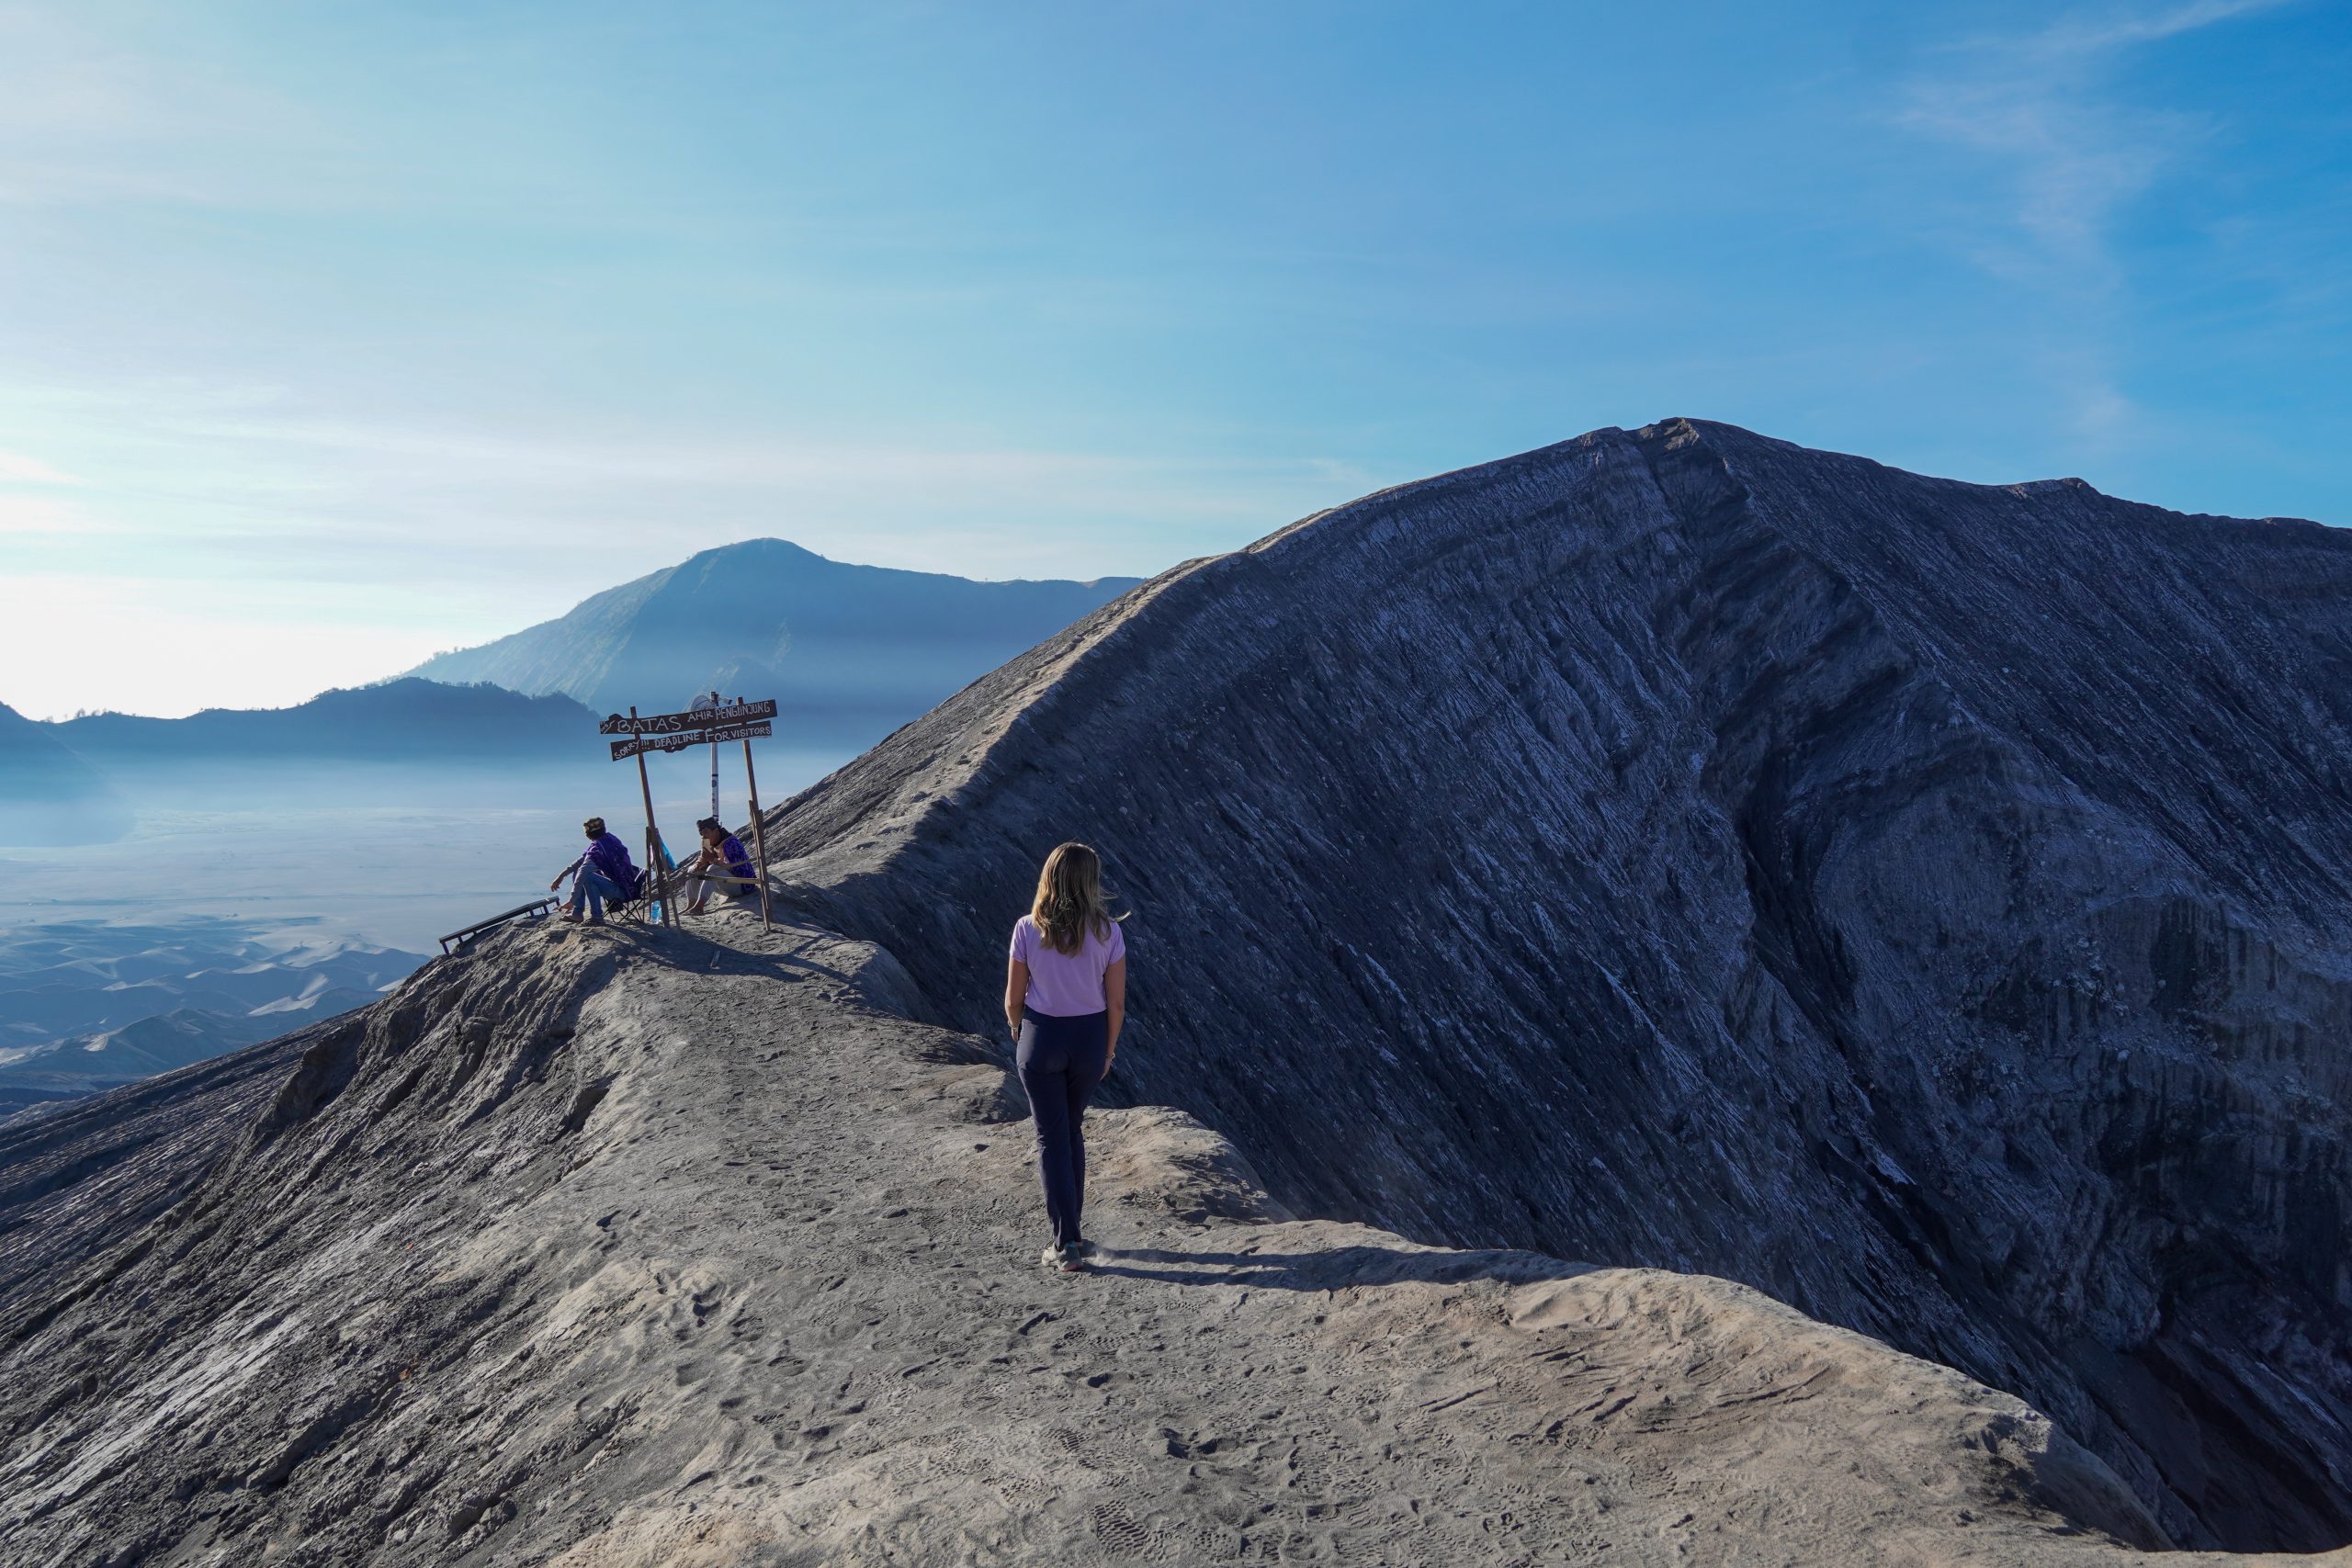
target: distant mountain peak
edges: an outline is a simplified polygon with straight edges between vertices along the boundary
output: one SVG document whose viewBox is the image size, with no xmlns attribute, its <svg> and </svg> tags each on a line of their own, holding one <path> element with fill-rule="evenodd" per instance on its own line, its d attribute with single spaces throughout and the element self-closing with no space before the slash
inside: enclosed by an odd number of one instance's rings
<svg viewBox="0 0 2352 1568">
<path fill-rule="evenodd" d="M 710 688 L 779 702 L 778 731 L 807 744 L 849 747 L 867 743 L 916 716 L 973 679 L 1134 587 L 1138 580 L 978 581 L 947 574 L 838 562 L 784 538 L 762 537 L 704 549 L 677 564 L 591 596 L 561 616 L 479 647 L 438 655 L 409 673 L 443 681 L 482 680 L 520 692 L 568 694 L 597 712 L 665 711 Z"/>
</svg>

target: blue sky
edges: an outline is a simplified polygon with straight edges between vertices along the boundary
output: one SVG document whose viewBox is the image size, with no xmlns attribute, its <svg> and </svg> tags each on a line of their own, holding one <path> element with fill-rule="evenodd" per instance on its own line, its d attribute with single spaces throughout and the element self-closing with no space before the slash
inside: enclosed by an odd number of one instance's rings
<svg viewBox="0 0 2352 1568">
<path fill-rule="evenodd" d="M 993 577 L 1151 572 L 1375 487 L 1611 425 L 1688 413 L 1969 479 L 2081 475 L 2106 491 L 2194 511 L 2352 517 L 2352 5 L 2294 0 L 2090 6 L 1056 5 L 112 5 L 0 6 L 0 697 L 31 714 L 288 703 L 558 614 L 584 594 L 722 541 L 776 534 L 838 558 Z"/>
</svg>

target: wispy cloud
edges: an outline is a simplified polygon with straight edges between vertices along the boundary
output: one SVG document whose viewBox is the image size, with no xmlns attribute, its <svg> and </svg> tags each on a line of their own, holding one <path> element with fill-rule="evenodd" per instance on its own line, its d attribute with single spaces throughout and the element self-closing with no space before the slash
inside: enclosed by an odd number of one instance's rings
<svg viewBox="0 0 2352 1568">
<path fill-rule="evenodd" d="M 995 578 L 1148 573 L 1186 555 L 1235 547 L 1292 518 L 1393 479 L 1326 457 L 1209 457 L 1042 449 L 945 432 L 833 432 L 616 428 L 574 434 L 317 418 L 254 386 L 174 380 L 96 389 L 0 384 L 0 422 L 16 411 L 70 411 L 69 427 L 104 444 L 68 457 L 74 468 L 106 476 L 64 492 L 0 485 L 0 524 L 44 572 L 93 570 L 91 551 L 137 541 L 150 571 L 331 581 L 357 570 L 436 601 L 462 594 L 461 584 L 526 579 L 549 613 L 620 578 L 732 539 L 774 533 L 840 558 Z M 67 468 L 40 459 L 0 457 L 63 481 Z M 452 640 L 477 634 L 471 622 L 450 627 Z M 1158 548 L 1137 556 L 1138 528 Z"/>
<path fill-rule="evenodd" d="M 279 184 L 286 165 L 312 157 L 327 139 L 320 118 L 189 54 L 130 47 L 103 24 L 62 9 L 0 4 L 0 204 L 83 206 L 123 199 L 215 205 L 246 198 L 264 186 Z"/>
<path fill-rule="evenodd" d="M 52 486 L 70 486 L 81 482 L 75 478 L 32 456 L 0 448 L 0 485 L 28 484 Z"/>
<path fill-rule="evenodd" d="M 2059 54 L 2094 53 L 2144 42 L 2158 41 L 2253 13 L 2278 8 L 2288 0 L 2193 0 L 2186 4 L 2146 14 L 2119 13 L 2097 17 L 2079 16 L 2064 18 L 2033 39 L 2043 51 Z"/>
<path fill-rule="evenodd" d="M 73 509 L 63 505 L 51 497 L 20 495 L 0 488 L 0 536 L 62 536 L 90 532 L 85 518 Z"/>
<path fill-rule="evenodd" d="M 2112 234 L 2120 215 L 2216 131 L 2208 118 L 2129 102 L 2116 81 L 2132 51 L 2290 4 L 2294 0 L 2191 0 L 2165 8 L 2071 14 L 2030 34 L 1966 39 L 1935 52 L 1939 67 L 1906 83 L 1896 123 L 1915 132 L 1988 155 L 2001 169 L 1999 207 L 1975 214 L 1981 226 L 1968 251 L 1986 270 L 2045 295 L 2075 321 L 2078 341 L 2052 350 L 2052 367 L 2069 388 L 2077 435 L 2103 449 L 2132 424 L 2132 407 L 2095 342 L 2099 317 L 2129 285 L 2128 269 L 2117 254 Z"/>
<path fill-rule="evenodd" d="M 2154 13 L 2064 17 L 2033 35 L 1971 39 L 1942 51 L 1948 68 L 1910 81 L 1897 122 L 1914 130 L 1989 153 L 2007 163 L 2012 198 L 2008 220 L 2026 245 L 1989 246 L 1984 257 L 1998 270 L 2079 290 L 2110 288 L 2121 280 L 2107 240 L 2118 211 L 2151 188 L 2164 170 L 2211 133 L 2211 123 L 2195 116 L 2130 105 L 2114 90 L 2113 73 L 2129 51 L 2281 6 L 2287 0 L 2197 0 Z"/>
<path fill-rule="evenodd" d="M 13 536 L 18 547 L 32 536 L 78 536 L 104 530 L 104 525 L 60 491 L 73 491 L 84 483 L 78 478 L 40 458 L 20 451 L 0 448 L 0 536 Z"/>
<path fill-rule="evenodd" d="M 38 715 L 96 704 L 180 713 L 209 703 L 278 703 L 396 671 L 439 649 L 480 641 L 562 612 L 585 595 L 718 543 L 781 535 L 834 558 L 989 578 L 1148 575 L 1184 557 L 1229 547 L 1386 479 L 1321 458 L 1207 458 L 1041 450 L 965 440 L 646 431 L 584 436 L 314 418 L 251 384 L 171 381 L 100 389 L 13 386 L 0 378 L 0 426 L 42 410 L 99 446 L 58 448 L 58 461 L 0 453 L 0 570 L 14 614 L 0 619 L 0 666 L 16 684 L 0 697 Z M 54 670 L 38 654 L 74 626 L 116 626 L 102 656 Z"/>
<path fill-rule="evenodd" d="M 672 495 L 730 491 L 762 494 L 783 505 L 820 499 L 914 507 L 938 513 L 1028 509 L 1046 513 L 1131 513 L 1172 521 L 1254 521 L 1271 528 L 1280 520 L 1267 511 L 1266 486 L 1374 484 L 1351 466 L 1319 458 L 1250 460 L 1094 454 L 956 444 L 745 437 L 693 439 L 641 434 L 598 441 L 498 436 L 405 427 L 243 421 L 189 423 L 187 433 L 200 439 L 312 451 L 344 471 L 425 467 L 439 481 L 531 487 L 555 492 L 616 484 L 660 486 Z"/>
</svg>

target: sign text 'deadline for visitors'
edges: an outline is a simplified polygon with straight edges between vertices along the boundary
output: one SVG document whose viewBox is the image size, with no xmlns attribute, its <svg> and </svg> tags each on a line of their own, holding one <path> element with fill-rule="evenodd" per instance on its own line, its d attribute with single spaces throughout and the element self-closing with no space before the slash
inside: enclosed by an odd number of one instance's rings
<svg viewBox="0 0 2352 1568">
<path fill-rule="evenodd" d="M 702 743 L 769 738 L 772 734 L 772 724 L 761 722 L 666 735 L 659 734 L 612 741 L 610 745 L 612 758 L 616 761 L 655 751 L 669 752 L 682 750 Z"/>
</svg>

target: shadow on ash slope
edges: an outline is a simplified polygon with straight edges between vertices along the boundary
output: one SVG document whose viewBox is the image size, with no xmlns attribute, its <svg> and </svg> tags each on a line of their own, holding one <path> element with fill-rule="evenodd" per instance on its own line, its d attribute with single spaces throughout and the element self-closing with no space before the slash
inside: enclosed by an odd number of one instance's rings
<svg viewBox="0 0 2352 1568">
<path fill-rule="evenodd" d="M 1722 1274 L 2028 1398 L 2102 1457 L 2183 1544 L 2313 1551 L 2352 1540 L 2352 534 L 2305 523 L 2189 517 L 2109 499 L 2071 479 L 1995 489 L 1927 479 L 1716 426 L 1679 422 L 1580 440 L 1375 495 L 1159 580 L 964 692 L 775 813 L 769 828 L 820 924 L 889 945 L 946 1019 L 986 1028 L 1004 932 L 1042 851 L 1065 836 L 1097 843 L 1135 913 L 1133 1098 L 1184 1109 L 1235 1141 L 1294 1212 L 1370 1222 L 1417 1238 Z"/>
<path fill-rule="evenodd" d="M 909 1020 L 919 1000 L 888 955 L 820 933 L 729 922 L 722 936 L 517 930 L 428 968 L 368 1013 L 127 1090 L 0 1139 L 6 1210 L 0 1552 L 11 1564 L 552 1563 L 571 1567 L 956 1562 L 2119 1562 L 2160 1534 L 2114 1474 L 2018 1401 L 1714 1279 L 1564 1264 L 1531 1252 L 1426 1250 L 1371 1228 L 1286 1218 L 1225 1142 L 1172 1110 L 1110 1111 L 1098 1128 L 1094 1228 L 1116 1251 L 1098 1274 L 1070 1280 L 1035 1269 L 1036 1208 L 1004 1077 L 975 1037 Z"/>
</svg>

